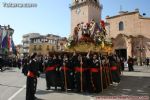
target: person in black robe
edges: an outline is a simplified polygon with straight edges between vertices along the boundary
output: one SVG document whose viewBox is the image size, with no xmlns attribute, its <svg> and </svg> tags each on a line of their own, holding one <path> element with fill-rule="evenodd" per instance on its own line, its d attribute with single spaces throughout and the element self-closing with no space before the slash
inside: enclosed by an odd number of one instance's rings
<svg viewBox="0 0 150 100">
<path fill-rule="evenodd" d="M 22 67 L 23 65 L 22 69 L 22 73 L 26 76 L 27 76 L 29 64 L 28 58 L 24 58 L 23 60 Z"/>
<path fill-rule="evenodd" d="M 89 87 L 87 87 L 89 80 L 88 82 L 86 78 L 87 72 L 86 74 L 87 68 L 86 61 L 85 57 L 84 57 L 80 54 L 78 55 L 74 55 L 73 59 L 75 72 L 75 82 L 76 92 L 87 92 Z"/>
<path fill-rule="evenodd" d="M 149 58 L 146 58 L 146 62 L 147 68 L 149 66 L 149 62 L 150 62 Z"/>
<path fill-rule="evenodd" d="M 133 64 L 134 66 L 134 61 L 132 57 L 129 56 L 128 63 L 128 67 L 129 71 L 134 71 Z"/>
<path fill-rule="evenodd" d="M 56 66 L 57 68 L 56 56 L 55 55 L 51 56 L 51 54 L 48 58 L 48 61 L 46 62 L 45 69 L 46 79 L 46 83 L 47 89 L 45 90 L 50 90 L 53 85 L 55 87 L 55 91 L 57 89 L 56 84 L 56 80 L 55 82 L 56 78 Z"/>
<path fill-rule="evenodd" d="M 109 55 L 109 57 L 108 57 L 111 70 L 112 81 L 116 84 L 118 85 L 119 81 L 120 83 L 120 78 L 119 67 L 117 65 L 117 60 L 115 56 L 116 55 Z"/>
<path fill-rule="evenodd" d="M 61 69 L 61 83 L 62 81 L 61 90 L 64 91 L 65 90 L 66 91 L 71 87 L 70 84 L 71 86 L 70 81 L 70 67 L 69 69 L 70 64 L 68 56 L 65 54 L 64 55 L 62 61 L 62 62 L 61 66 L 62 64 Z"/>
<path fill-rule="evenodd" d="M 124 71 L 125 67 L 124 66 L 125 59 L 122 57 L 121 56 L 120 62 L 121 66 L 121 70 Z"/>
<path fill-rule="evenodd" d="M 37 83 L 37 77 L 39 77 L 39 69 L 37 64 L 36 59 L 37 54 L 35 53 L 31 56 L 28 69 L 27 77 L 26 90 L 26 100 L 35 100 L 36 99 L 35 95 Z"/>
<path fill-rule="evenodd" d="M 39 57 L 38 61 L 39 65 L 39 69 L 42 74 L 44 71 L 43 58 L 43 56 L 42 56 L 40 57 Z"/>
<path fill-rule="evenodd" d="M 57 87 L 61 87 L 61 69 L 60 69 L 62 65 L 62 57 L 59 53 L 56 61 L 57 65 L 56 70 L 56 78 L 55 82 L 56 80 L 56 85 Z"/>
<path fill-rule="evenodd" d="M 68 63 L 69 67 L 68 65 L 69 71 L 69 80 L 70 86 L 68 87 L 72 90 L 70 91 L 74 91 L 75 87 L 75 80 L 74 76 L 75 76 L 74 63 L 73 57 L 71 53 L 69 55 L 69 65 Z"/>
<path fill-rule="evenodd" d="M 101 83 L 101 79 L 100 68 L 100 64 L 97 54 L 94 54 L 92 59 L 91 60 L 91 70 L 90 68 L 91 74 L 91 79 L 93 86 L 93 92 L 98 93 L 102 91 L 102 89 L 101 85 L 102 87 Z"/>
</svg>

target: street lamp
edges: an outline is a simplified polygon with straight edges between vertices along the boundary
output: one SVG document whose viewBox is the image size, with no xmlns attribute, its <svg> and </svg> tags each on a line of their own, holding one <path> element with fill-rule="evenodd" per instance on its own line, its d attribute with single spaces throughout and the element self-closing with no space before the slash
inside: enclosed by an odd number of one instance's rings
<svg viewBox="0 0 150 100">
<path fill-rule="evenodd" d="M 140 43 L 140 45 L 141 46 L 136 48 L 140 51 L 140 66 L 142 66 L 142 54 L 145 49 L 143 46 L 143 39 L 143 37 L 140 37 L 140 39 L 141 41 L 139 42 L 142 42 L 142 43 Z M 142 33 L 141 30 L 141 20 L 140 23 L 140 35 Z M 147 13 L 143 13 L 143 16 L 147 15 L 145 14 Z"/>
<path fill-rule="evenodd" d="M 139 50 L 140 54 L 140 66 L 142 66 L 142 54 L 145 49 L 145 48 L 140 45 L 141 46 L 136 48 Z"/>
</svg>

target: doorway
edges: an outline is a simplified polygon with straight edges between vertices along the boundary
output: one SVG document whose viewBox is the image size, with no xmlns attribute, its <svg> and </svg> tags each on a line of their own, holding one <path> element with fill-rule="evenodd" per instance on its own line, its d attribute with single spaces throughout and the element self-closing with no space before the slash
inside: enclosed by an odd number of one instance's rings
<svg viewBox="0 0 150 100">
<path fill-rule="evenodd" d="M 115 50 L 117 55 L 120 57 L 123 57 L 126 61 L 127 59 L 127 49 L 117 49 Z"/>
</svg>

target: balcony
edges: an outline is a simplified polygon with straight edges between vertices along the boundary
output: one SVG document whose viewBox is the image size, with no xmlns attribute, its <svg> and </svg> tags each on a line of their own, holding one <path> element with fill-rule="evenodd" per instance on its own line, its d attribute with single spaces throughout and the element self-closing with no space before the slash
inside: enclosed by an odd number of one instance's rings
<svg viewBox="0 0 150 100">
<path fill-rule="evenodd" d="M 30 41 L 26 40 L 22 40 L 23 43 L 30 43 Z"/>
<path fill-rule="evenodd" d="M 29 48 L 29 45 L 23 45 L 24 50 L 25 48 Z"/>
</svg>

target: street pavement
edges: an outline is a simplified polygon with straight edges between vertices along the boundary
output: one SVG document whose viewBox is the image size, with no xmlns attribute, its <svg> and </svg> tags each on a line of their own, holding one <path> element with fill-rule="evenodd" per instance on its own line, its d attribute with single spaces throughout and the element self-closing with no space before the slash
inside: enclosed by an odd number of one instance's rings
<svg viewBox="0 0 150 100">
<path fill-rule="evenodd" d="M 80 94 L 78 93 L 69 92 L 53 91 L 54 90 L 48 91 L 44 89 L 46 89 L 46 85 L 44 75 L 41 75 L 40 79 L 39 77 L 38 79 L 38 83 L 36 95 L 39 99 L 37 100 L 102 100 L 98 97 L 107 96 L 150 96 L 150 67 L 142 66 L 134 66 L 135 70 L 134 72 L 128 72 L 127 69 L 123 72 L 122 73 L 120 85 L 116 86 L 111 85 L 101 93 L 97 94 L 81 93 Z M 17 68 L 8 68 L 10 69 L 6 69 L 4 72 L 0 72 L 0 100 L 25 100 L 26 88 L 25 89 L 26 81 L 26 77 L 20 72 L 22 71 Z M 117 100 L 115 99 L 102 99 L 105 100 Z M 129 100 L 127 99 L 117 99 L 120 100 Z M 136 100 L 134 99 L 128 99 L 131 100 Z M 144 100 L 144 99 L 140 99 L 140 100 Z M 147 99 L 145 99 L 145 100 L 149 100 Z"/>
</svg>

